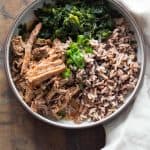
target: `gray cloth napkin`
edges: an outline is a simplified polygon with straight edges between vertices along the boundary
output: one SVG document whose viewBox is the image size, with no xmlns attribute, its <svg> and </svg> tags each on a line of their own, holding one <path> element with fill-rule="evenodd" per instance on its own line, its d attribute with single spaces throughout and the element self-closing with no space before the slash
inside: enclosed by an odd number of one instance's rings
<svg viewBox="0 0 150 150">
<path fill-rule="evenodd" d="M 106 125 L 105 124 L 106 134 L 106 146 L 101 150 L 150 150 L 150 67 L 147 65 L 143 85 L 135 101 L 134 105 L 129 108 L 123 113 L 117 119 Z M 148 0 L 117 0 L 123 3 L 133 14 L 137 20 L 141 27 L 144 33 L 146 41 L 147 41 L 147 62 L 148 65 L 150 63 L 150 50 L 148 45 L 150 45 L 150 1 Z"/>
</svg>

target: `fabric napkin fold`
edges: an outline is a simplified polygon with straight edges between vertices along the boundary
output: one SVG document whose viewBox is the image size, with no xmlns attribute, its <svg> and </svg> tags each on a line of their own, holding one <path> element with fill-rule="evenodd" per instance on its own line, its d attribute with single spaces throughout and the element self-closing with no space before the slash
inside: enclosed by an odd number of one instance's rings
<svg viewBox="0 0 150 150">
<path fill-rule="evenodd" d="M 147 66 L 143 85 L 135 100 L 134 104 L 124 112 L 117 118 L 110 123 L 109 123 L 104 126 L 106 131 L 106 146 L 101 150 L 150 150 L 150 70 L 149 65 L 148 65 Z M 150 1 L 148 0 L 144 0 L 140 1 L 136 0 L 117 0 L 123 3 L 133 14 L 137 20 L 142 29 L 145 36 L 145 38 L 147 42 L 147 64 L 148 64 L 150 63 L 150 51 L 149 47 L 150 43 Z"/>
<path fill-rule="evenodd" d="M 150 150 L 150 77 L 146 76 L 145 75 L 144 83 L 142 89 L 138 95 L 132 108 L 133 109 L 128 110 L 116 120 L 114 121 L 110 124 L 105 126 L 106 132 L 107 141 L 106 146 L 103 150 Z"/>
</svg>

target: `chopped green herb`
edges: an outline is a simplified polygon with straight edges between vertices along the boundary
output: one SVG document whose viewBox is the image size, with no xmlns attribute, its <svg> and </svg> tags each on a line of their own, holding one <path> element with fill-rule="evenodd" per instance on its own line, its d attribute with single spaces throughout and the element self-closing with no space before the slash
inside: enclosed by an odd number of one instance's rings
<svg viewBox="0 0 150 150">
<path fill-rule="evenodd" d="M 69 47 L 66 53 L 67 57 L 67 62 L 69 66 L 70 64 L 76 66 L 78 68 L 83 68 L 84 66 L 84 60 L 83 53 L 79 48 L 77 43 L 73 42 L 72 42 Z"/>
<path fill-rule="evenodd" d="M 90 47 L 85 47 L 84 51 L 85 49 L 85 53 L 93 53 L 93 49 Z"/>
<path fill-rule="evenodd" d="M 89 38 L 87 36 L 83 35 L 78 35 L 77 40 L 78 45 L 79 45 L 83 47 L 88 44 L 89 44 Z"/>
<path fill-rule="evenodd" d="M 62 74 L 62 77 L 65 78 L 69 78 L 71 75 L 71 71 L 68 67 Z"/>
<path fill-rule="evenodd" d="M 102 40 L 107 38 L 113 33 L 109 30 L 103 30 L 101 31 L 100 32 L 101 38 Z"/>
<path fill-rule="evenodd" d="M 84 55 L 83 57 L 84 53 L 92 53 L 93 51 L 93 50 L 89 43 L 89 39 L 88 37 L 83 35 L 79 35 L 77 38 L 77 42 L 72 42 L 69 47 L 66 53 L 67 57 L 67 64 L 70 65 L 70 64 L 78 68 L 82 68 L 85 66 Z"/>
<path fill-rule="evenodd" d="M 83 52 L 84 51 L 86 53 L 92 53 L 93 51 L 93 50 L 89 42 L 89 37 L 84 35 L 79 35 L 77 38 L 77 43 L 80 48 L 80 50 L 81 48 Z"/>
</svg>

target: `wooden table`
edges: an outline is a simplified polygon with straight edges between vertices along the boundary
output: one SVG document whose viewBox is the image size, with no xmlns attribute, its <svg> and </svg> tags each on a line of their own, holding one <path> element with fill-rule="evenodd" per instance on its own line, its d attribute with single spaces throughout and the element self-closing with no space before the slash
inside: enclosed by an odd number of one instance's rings
<svg viewBox="0 0 150 150">
<path fill-rule="evenodd" d="M 16 99 L 8 85 L 5 76 L 3 64 L 3 48 L 0 57 L 0 150 L 98 150 L 104 146 L 105 142 L 105 132 L 103 126 L 94 127 L 89 129 L 77 130 L 71 130 L 63 129 L 48 125 L 38 120 L 33 118 L 29 113 L 27 113 Z M 0 0 L 0 44 L 1 47 L 4 41 L 11 24 L 15 18 L 27 4 L 34 0 Z"/>
</svg>

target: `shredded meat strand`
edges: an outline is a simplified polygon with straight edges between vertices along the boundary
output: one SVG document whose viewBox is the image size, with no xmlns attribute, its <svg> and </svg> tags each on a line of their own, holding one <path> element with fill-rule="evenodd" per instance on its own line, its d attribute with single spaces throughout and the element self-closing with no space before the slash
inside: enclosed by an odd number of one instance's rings
<svg viewBox="0 0 150 150">
<path fill-rule="evenodd" d="M 25 73 L 27 71 L 28 65 L 30 61 L 31 56 L 31 52 L 33 45 L 33 44 L 36 39 L 36 38 L 42 27 L 42 24 L 40 23 L 38 24 L 37 24 L 35 28 L 33 30 L 26 44 L 25 45 L 25 53 L 22 66 L 21 70 L 21 74 Z"/>
<path fill-rule="evenodd" d="M 59 64 L 57 63 L 54 65 L 55 62 L 54 61 L 52 65 L 50 64 L 49 63 L 46 67 L 48 68 L 44 69 L 43 69 L 40 67 L 37 67 L 34 69 L 29 70 L 28 73 L 27 78 L 31 84 L 35 85 L 39 84 L 53 76 L 59 74 L 64 71 L 66 67 L 65 64 Z M 40 68 L 42 69 L 40 71 L 39 68 Z"/>
</svg>

